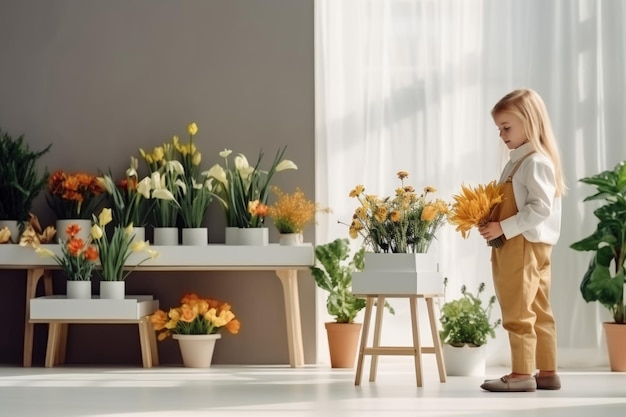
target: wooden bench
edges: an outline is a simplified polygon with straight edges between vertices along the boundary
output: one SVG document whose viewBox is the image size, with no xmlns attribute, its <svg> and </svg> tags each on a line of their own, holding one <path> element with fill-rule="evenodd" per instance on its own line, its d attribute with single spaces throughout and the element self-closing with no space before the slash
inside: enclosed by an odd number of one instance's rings
<svg viewBox="0 0 626 417">
<path fill-rule="evenodd" d="M 51 367 L 65 363 L 67 335 L 69 324 L 134 324 L 138 326 L 142 363 L 145 369 L 159 364 L 156 335 L 148 316 L 158 309 L 158 300 L 154 300 L 151 296 L 128 296 L 123 300 L 103 300 L 96 297 L 89 299 L 69 299 L 61 295 L 34 298 L 30 300 L 30 323 L 47 323 L 49 326 L 45 362 L 45 367 Z"/>
</svg>

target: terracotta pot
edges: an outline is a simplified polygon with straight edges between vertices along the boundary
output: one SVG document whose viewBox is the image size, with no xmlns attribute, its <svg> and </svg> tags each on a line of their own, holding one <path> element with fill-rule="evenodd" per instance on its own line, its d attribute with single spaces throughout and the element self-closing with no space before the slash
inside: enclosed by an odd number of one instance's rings
<svg viewBox="0 0 626 417">
<path fill-rule="evenodd" d="M 328 339 L 331 364 L 331 368 L 350 368 L 354 367 L 361 329 L 361 323 L 340 323 L 330 322 L 325 324 Z"/>
<path fill-rule="evenodd" d="M 626 324 L 619 324 L 611 322 L 605 322 L 603 325 L 605 332 L 609 358 L 609 363 L 611 371 L 626 372 L 626 351 L 623 346 L 626 346 Z"/>
</svg>

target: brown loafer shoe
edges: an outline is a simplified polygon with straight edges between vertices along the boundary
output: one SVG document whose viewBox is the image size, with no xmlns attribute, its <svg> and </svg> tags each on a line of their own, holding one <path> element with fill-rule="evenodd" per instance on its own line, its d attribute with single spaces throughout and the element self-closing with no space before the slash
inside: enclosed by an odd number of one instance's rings
<svg viewBox="0 0 626 417">
<path fill-rule="evenodd" d="M 517 378 L 511 378 L 507 375 L 499 379 L 490 380 L 486 380 L 481 386 L 482 389 L 493 392 L 532 392 L 537 390 L 537 383 L 533 377 Z"/>
<path fill-rule="evenodd" d="M 534 377 L 536 381 L 537 389 L 548 390 L 558 390 L 561 388 L 561 384 L 560 377 L 557 375 L 543 376 L 539 376 L 539 374 L 535 374 Z"/>
</svg>

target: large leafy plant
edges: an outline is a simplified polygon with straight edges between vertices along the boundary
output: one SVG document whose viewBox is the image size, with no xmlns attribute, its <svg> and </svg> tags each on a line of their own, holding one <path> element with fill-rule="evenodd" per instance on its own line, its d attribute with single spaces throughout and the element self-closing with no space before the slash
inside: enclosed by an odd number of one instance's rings
<svg viewBox="0 0 626 417">
<path fill-rule="evenodd" d="M 461 287 L 462 298 L 447 302 L 441 307 L 441 312 L 440 321 L 442 325 L 442 329 L 440 335 L 442 342 L 457 347 L 461 347 L 466 344 L 472 346 L 480 346 L 486 344 L 488 336 L 495 338 L 495 328 L 500 325 L 501 319 L 490 323 L 490 316 L 492 308 L 496 300 L 495 296 L 491 297 L 485 306 L 479 296 L 485 290 L 485 284 L 481 282 L 475 295 L 468 291 L 465 286 Z M 447 277 L 443 283 L 447 285 Z"/>
<path fill-rule="evenodd" d="M 362 271 L 364 266 L 364 248 L 358 249 L 350 260 L 350 250 L 348 239 L 335 239 L 329 243 L 316 246 L 315 251 L 316 264 L 310 268 L 316 283 L 320 288 L 328 292 L 326 305 L 328 313 L 339 323 L 352 323 L 357 315 L 366 306 L 365 299 L 355 297 L 351 292 L 352 280 L 352 272 Z"/>
<path fill-rule="evenodd" d="M 14 140 L 8 133 L 0 131 L 0 220 L 16 220 L 23 223 L 28 220 L 34 199 L 46 185 L 48 178 L 48 173 L 45 168 L 40 174 L 37 167 L 38 160 L 50 150 L 51 144 L 40 151 L 31 151 L 29 147 L 24 140 L 23 134 Z"/>
<path fill-rule="evenodd" d="M 626 161 L 622 161 L 616 165 L 614 169 L 601 172 L 593 176 L 580 179 L 579 181 L 596 187 L 596 193 L 587 197 L 583 201 L 602 201 L 605 203 L 593 211 L 598 220 L 596 230 L 589 236 L 570 245 L 572 249 L 579 251 L 595 251 L 579 288 L 586 302 L 598 301 L 610 311 L 616 323 L 626 323 L 623 293 L 626 277 Z"/>
</svg>

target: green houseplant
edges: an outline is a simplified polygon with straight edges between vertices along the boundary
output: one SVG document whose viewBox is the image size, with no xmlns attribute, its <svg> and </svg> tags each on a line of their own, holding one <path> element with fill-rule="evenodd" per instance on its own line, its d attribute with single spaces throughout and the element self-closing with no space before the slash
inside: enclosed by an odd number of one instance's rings
<svg viewBox="0 0 626 417">
<path fill-rule="evenodd" d="M 583 178 L 578 181 L 596 187 L 596 192 L 582 201 L 600 201 L 604 203 L 594 210 L 594 214 L 598 220 L 596 230 L 590 235 L 570 245 L 570 248 L 579 251 L 588 251 L 594 253 L 580 285 L 580 290 L 586 302 L 596 301 L 609 310 L 615 323 L 604 323 L 611 369 L 615 371 L 626 371 L 626 351 L 622 348 L 626 343 L 626 317 L 624 302 L 624 285 L 626 281 L 626 161 L 622 161 L 612 170 L 604 171 L 592 176 Z"/>
<path fill-rule="evenodd" d="M 49 151 L 51 144 L 40 151 L 32 151 L 24 140 L 24 135 L 20 135 L 17 139 L 13 139 L 8 133 L 0 131 L 0 220 L 12 220 L 17 221 L 20 235 L 23 231 L 25 223 L 28 219 L 34 200 L 46 185 L 49 175 L 46 168 L 40 174 L 37 167 L 38 160 Z M 19 236 L 11 236 L 14 242 L 19 241 Z"/>
<path fill-rule="evenodd" d="M 500 318 L 494 322 L 490 322 L 490 317 L 492 308 L 496 300 L 495 296 L 491 297 L 485 306 L 480 298 L 480 294 L 485 291 L 485 283 L 480 283 L 476 296 L 468 291 L 464 284 L 461 288 L 461 298 L 447 302 L 441 307 L 441 312 L 440 321 L 442 325 L 440 336 L 443 343 L 458 347 L 465 345 L 476 346 L 481 346 L 487 343 L 487 337 L 495 337 L 495 329 L 501 322 Z M 447 283 L 447 277 L 444 281 L 445 286 Z"/>
<path fill-rule="evenodd" d="M 626 273 L 626 160 L 616 165 L 612 171 L 605 171 L 590 177 L 581 178 L 579 181 L 596 187 L 596 193 L 587 197 L 582 201 L 596 201 L 601 200 L 605 202 L 593 212 L 598 220 L 596 230 L 589 236 L 570 245 L 573 250 L 595 252 L 583 277 L 580 288 L 583 297 L 587 302 L 598 301 L 610 311 L 616 323 L 624 324 L 626 320 L 623 297 L 623 291 Z M 615 268 L 612 273 L 611 267 Z"/>
<path fill-rule="evenodd" d="M 485 346 L 489 336 L 495 338 L 495 330 L 501 323 L 500 319 L 490 322 L 491 311 L 497 299 L 493 295 L 485 306 L 479 295 L 485 291 L 485 283 L 480 283 L 476 294 L 469 292 L 464 284 L 461 288 L 462 297 L 445 303 L 441 308 L 440 322 L 442 326 L 440 335 L 443 345 L 447 374 L 453 376 L 471 376 L 484 374 L 486 363 L 486 353 Z M 444 278 L 444 288 L 447 287 L 447 278 Z"/>
<path fill-rule="evenodd" d="M 328 293 L 326 302 L 327 312 L 334 317 L 335 322 L 325 322 L 328 338 L 332 368 L 350 368 L 354 365 L 361 327 L 361 323 L 355 323 L 354 321 L 359 312 L 366 306 L 365 300 L 357 297 L 351 292 L 352 282 L 352 274 L 357 271 L 362 271 L 364 267 L 364 247 L 362 247 L 351 256 L 351 249 L 347 238 L 338 238 L 331 242 L 315 246 L 315 256 L 316 262 L 310 269 L 317 286 Z M 393 313 L 393 309 L 386 303 L 389 312 Z"/>
<path fill-rule="evenodd" d="M 325 323 L 328 339 L 331 367 L 336 368 L 350 368 L 354 366 L 361 327 L 360 323 L 353 322 L 357 315 L 366 305 L 365 300 L 354 296 L 351 291 L 352 273 L 364 269 L 364 248 L 359 249 L 350 259 L 350 248 L 348 239 L 343 238 L 315 247 L 315 255 L 316 263 L 310 269 L 317 286 L 328 293 L 326 301 L 327 313 L 334 317 L 335 321 Z"/>
</svg>

